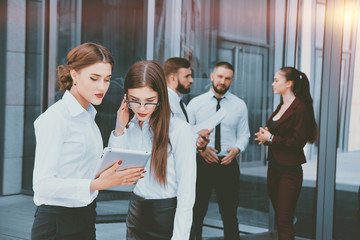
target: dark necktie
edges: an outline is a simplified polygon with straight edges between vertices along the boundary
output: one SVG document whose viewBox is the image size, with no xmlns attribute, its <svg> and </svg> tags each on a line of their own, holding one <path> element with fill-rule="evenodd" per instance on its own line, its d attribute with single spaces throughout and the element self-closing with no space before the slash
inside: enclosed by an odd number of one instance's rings
<svg viewBox="0 0 360 240">
<path fill-rule="evenodd" d="M 219 154 L 221 151 L 221 137 L 220 133 L 221 129 L 221 125 L 220 123 L 216 126 L 215 133 L 215 148 L 218 152 Z M 215 98 L 217 99 L 217 103 L 216 110 L 217 112 L 220 108 L 220 101 L 223 99 L 221 98 Z"/>
<path fill-rule="evenodd" d="M 189 123 L 188 115 L 187 114 L 184 104 L 183 100 L 180 100 L 180 105 L 183 112 L 186 118 L 186 121 Z"/>
</svg>

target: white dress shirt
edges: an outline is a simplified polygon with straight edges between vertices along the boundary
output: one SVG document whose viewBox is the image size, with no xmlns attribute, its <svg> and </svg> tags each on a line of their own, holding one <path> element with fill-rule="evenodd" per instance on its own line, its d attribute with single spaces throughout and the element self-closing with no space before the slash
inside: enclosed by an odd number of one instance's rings
<svg viewBox="0 0 360 240">
<path fill-rule="evenodd" d="M 187 121 L 184 113 L 181 108 L 180 103 L 181 98 L 180 97 L 175 91 L 168 87 L 168 96 L 171 110 L 175 117 L 177 117 L 185 121 Z M 187 112 L 187 108 L 184 102 L 184 107 Z"/>
<path fill-rule="evenodd" d="M 34 201 L 36 205 L 52 205 L 70 207 L 82 207 L 88 205 L 96 198 L 98 191 L 90 191 L 90 184 L 94 176 L 95 167 L 100 159 L 103 147 L 102 137 L 98 128 L 94 120 L 96 113 L 95 108 L 90 104 L 87 110 L 84 109 L 70 92 L 66 91 L 62 99 L 55 103 L 36 119 L 34 123 L 36 139 L 36 143 L 35 164 L 33 174 L 33 179 Z"/>
<path fill-rule="evenodd" d="M 150 174 L 150 165 L 151 161 L 148 161 L 145 167 L 146 172 L 143 179 L 138 181 L 134 189 L 134 193 L 139 196 L 146 199 L 161 199 L 177 197 L 177 205 L 174 222 L 174 226 L 172 239 L 184 240 L 189 238 L 192 221 L 192 211 L 195 199 L 196 169 L 196 160 L 195 140 L 193 136 L 192 130 L 189 124 L 175 117 L 170 118 L 169 136 L 172 148 L 171 152 L 168 156 L 167 161 L 166 177 L 167 183 L 165 187 L 159 184 L 154 178 L 154 174 Z M 129 123 L 129 128 L 125 129 L 123 135 L 116 136 L 112 133 L 109 140 L 109 146 L 137 150 L 142 150 L 151 152 L 153 144 L 152 139 L 153 134 L 149 129 L 149 119 L 143 123 L 142 128 L 140 128 L 136 115 Z M 167 150 L 170 151 L 170 145 Z"/>
<path fill-rule="evenodd" d="M 225 108 L 227 115 L 221 121 L 221 152 L 216 155 L 221 156 L 225 156 L 228 154 L 227 149 L 232 148 L 238 148 L 242 152 L 246 149 L 250 135 L 248 121 L 248 111 L 245 102 L 228 91 L 225 94 L 220 102 L 220 107 Z M 187 107 L 187 111 L 191 125 L 199 124 L 215 114 L 216 114 L 217 99 L 212 89 L 210 91 L 192 99 Z M 215 129 L 210 135 L 210 143 L 207 145 L 214 148 L 215 142 Z"/>
</svg>

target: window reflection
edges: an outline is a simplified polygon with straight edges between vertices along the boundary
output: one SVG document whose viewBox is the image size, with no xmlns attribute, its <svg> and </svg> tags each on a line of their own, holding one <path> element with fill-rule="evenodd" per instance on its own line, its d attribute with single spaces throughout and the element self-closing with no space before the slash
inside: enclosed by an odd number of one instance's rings
<svg viewBox="0 0 360 240">
<path fill-rule="evenodd" d="M 26 24 L 26 78 L 25 95 L 24 124 L 25 122 L 24 131 L 23 165 L 24 172 L 22 182 L 22 187 L 27 191 L 32 191 L 32 171 L 34 164 L 35 147 L 36 143 L 33 123 L 37 117 L 41 114 L 42 81 L 41 77 L 43 69 L 42 68 L 42 62 L 43 50 L 41 47 L 41 41 L 40 41 L 42 33 L 42 13 L 43 7 L 41 2 L 35 1 L 27 1 L 26 7 L 27 7 L 26 21 L 31 24 Z M 25 170 L 29 168 L 29 172 Z"/>
<path fill-rule="evenodd" d="M 321 89 L 323 54 L 324 29 L 325 25 L 325 13 L 326 7 L 325 2 L 320 0 L 313 3 L 310 1 L 303 1 L 302 9 L 301 13 L 302 15 L 300 23 L 301 35 L 298 40 L 299 44 L 300 53 L 298 57 L 299 61 L 299 69 L 307 74 L 309 78 L 311 94 L 313 99 L 313 104 L 316 122 L 319 124 Z M 318 141 L 314 144 L 307 144 L 304 149 L 305 153 L 306 153 L 307 163 L 303 165 L 303 187 L 298 202 L 294 221 L 295 223 L 295 232 L 297 236 L 311 238 L 315 238 L 316 200 L 316 192 L 317 170 L 318 163 L 317 161 Z"/>
<path fill-rule="evenodd" d="M 358 124 L 360 117 L 360 75 L 359 69 L 354 66 L 360 65 L 360 52 L 357 47 L 360 45 L 359 12 L 359 1 L 353 0 L 347 0 L 345 5 L 343 39 L 340 89 L 339 116 L 338 139 L 336 167 L 336 181 L 335 202 L 334 225 L 334 239 L 343 239 L 345 235 L 348 240 L 359 239 L 360 233 L 359 225 L 360 221 L 360 161 L 360 129 Z"/>
<path fill-rule="evenodd" d="M 119 1 L 113 0 L 90 0 L 83 4 L 82 13 L 82 42 L 97 42 L 107 47 L 114 58 L 115 64 L 109 89 L 103 100 L 102 104 L 96 107 L 98 113 L 96 117 L 96 121 L 102 134 L 104 146 L 107 146 L 109 136 L 115 125 L 117 110 L 120 106 L 121 101 L 123 97 L 123 79 L 129 67 L 135 62 L 145 58 L 146 54 L 146 23 L 147 17 L 146 0 Z"/>
<path fill-rule="evenodd" d="M 233 64 L 235 69 L 234 80 L 229 91 L 245 101 L 248 107 L 250 132 L 253 133 L 266 122 L 268 113 L 272 112 L 273 95 L 271 86 L 274 69 L 272 69 L 274 58 L 272 37 L 274 33 L 270 31 L 269 25 L 273 21 L 270 17 L 273 10 L 270 6 L 269 1 L 263 0 L 250 1 L 240 0 L 214 1 L 184 0 L 182 8 L 181 56 L 191 59 L 194 75 L 194 81 L 190 94 L 184 97 L 186 101 L 209 90 L 211 86 L 210 74 L 216 62 L 227 61 Z M 268 217 L 269 205 L 266 184 L 265 148 L 260 148 L 251 135 L 249 144 L 246 150 L 242 155 L 241 171 L 240 204 L 238 211 L 238 218 L 240 225 L 240 231 L 247 232 L 255 231 L 262 232 L 268 231 Z M 215 196 L 210 203 L 207 217 L 221 223 L 221 218 L 217 211 L 217 204 Z M 256 228 L 250 230 L 249 225 Z"/>
</svg>

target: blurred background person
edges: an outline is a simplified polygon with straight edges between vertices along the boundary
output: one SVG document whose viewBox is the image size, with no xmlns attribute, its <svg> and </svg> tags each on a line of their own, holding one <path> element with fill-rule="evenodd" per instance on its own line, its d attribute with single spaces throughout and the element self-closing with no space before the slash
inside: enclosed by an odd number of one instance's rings
<svg viewBox="0 0 360 240">
<path fill-rule="evenodd" d="M 314 115 L 313 102 L 310 92 L 309 81 L 306 75 L 302 72 L 292 67 L 283 67 L 274 75 L 273 90 L 275 94 L 280 94 L 282 98 L 280 103 L 276 109 L 268 119 L 265 128 L 260 128 L 259 132 L 255 133 L 257 141 L 261 144 L 266 144 L 269 146 L 268 151 L 268 160 L 267 183 L 270 199 L 275 212 L 278 236 L 280 240 L 289 240 L 294 239 L 295 235 L 293 223 L 297 200 L 298 200 L 302 186 L 303 178 L 302 164 L 306 162 L 306 160 L 303 149 L 307 142 L 313 143 L 317 140 L 318 134 L 317 126 Z"/>
<path fill-rule="evenodd" d="M 220 108 L 224 108 L 227 114 L 215 128 L 215 133 L 211 134 L 209 144 L 197 154 L 197 174 L 196 197 L 194 208 L 192 239 L 202 239 L 202 227 L 204 218 L 208 208 L 209 199 L 213 189 L 215 190 L 220 212 L 223 221 L 224 229 L 224 239 L 229 240 L 234 240 L 239 239 L 239 235 L 237 215 L 237 209 L 239 201 L 239 175 L 240 177 L 239 165 L 236 159 L 237 155 L 245 150 L 250 138 L 248 119 L 248 112 L 245 102 L 228 91 L 233 81 L 234 69 L 230 63 L 226 62 L 219 62 L 215 66 L 211 74 L 212 88 L 207 92 L 191 100 L 188 106 L 189 118 L 194 125 L 205 121 L 216 113 Z"/>
</svg>

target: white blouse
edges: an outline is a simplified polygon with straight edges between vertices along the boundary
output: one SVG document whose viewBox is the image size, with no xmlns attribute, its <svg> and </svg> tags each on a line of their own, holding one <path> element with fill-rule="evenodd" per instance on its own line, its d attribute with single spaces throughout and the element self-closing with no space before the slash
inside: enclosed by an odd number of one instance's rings
<svg viewBox="0 0 360 240">
<path fill-rule="evenodd" d="M 174 223 L 174 227 L 172 239 L 178 239 L 180 240 L 189 239 L 190 231 L 192 223 L 192 211 L 195 199 L 196 171 L 196 159 L 195 138 L 190 125 L 184 121 L 175 117 L 171 117 L 170 122 L 169 133 L 172 149 L 167 159 L 167 184 L 165 187 L 159 184 L 154 177 L 154 174 L 150 174 L 150 161 L 146 164 L 144 178 L 138 181 L 134 189 L 134 193 L 146 199 L 161 199 L 177 197 L 177 205 Z M 109 140 L 109 146 L 135 150 L 152 151 L 152 133 L 149 129 L 149 120 L 144 122 L 141 129 L 136 116 L 129 122 L 129 128 L 125 129 L 123 135 L 116 136 L 112 133 Z M 170 147 L 167 148 L 170 152 Z"/>
<path fill-rule="evenodd" d="M 90 184 L 92 179 L 94 179 L 94 171 L 102 153 L 103 145 L 101 134 L 94 120 L 96 112 L 95 108 L 90 104 L 86 111 L 69 91 L 66 91 L 62 99 L 55 103 L 36 119 L 34 123 L 36 139 L 36 143 L 35 163 L 33 175 L 33 179 L 34 201 L 37 206 L 43 204 L 70 207 L 82 207 L 88 205 L 97 197 L 98 191 L 90 191 Z"/>
</svg>

